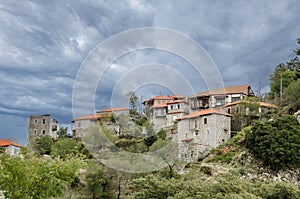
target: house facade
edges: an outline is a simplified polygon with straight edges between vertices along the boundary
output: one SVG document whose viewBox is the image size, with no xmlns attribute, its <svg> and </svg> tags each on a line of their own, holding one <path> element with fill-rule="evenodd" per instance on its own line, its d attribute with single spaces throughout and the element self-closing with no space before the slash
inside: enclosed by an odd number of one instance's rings
<svg viewBox="0 0 300 199">
<path fill-rule="evenodd" d="M 11 156 L 15 156 L 20 155 L 22 147 L 22 145 L 16 143 L 9 140 L 0 140 L 0 146 L 4 151 L 6 153 L 10 155 Z M 1 150 L 0 153 L 1 155 Z"/>
<path fill-rule="evenodd" d="M 278 107 L 275 105 L 270 103 L 257 101 L 252 101 L 248 100 L 240 100 L 226 105 L 221 108 L 225 113 L 232 114 L 233 116 L 231 123 L 232 136 L 233 136 L 238 132 L 242 130 L 242 128 L 248 125 L 254 120 L 258 119 L 263 116 L 266 118 L 271 118 L 273 112 L 274 113 Z"/>
<path fill-rule="evenodd" d="M 230 103 L 244 99 L 246 97 L 254 96 L 254 93 L 251 88 L 250 85 L 246 84 L 248 85 L 234 86 L 220 88 L 209 91 L 204 92 L 193 96 L 189 97 L 190 111 L 192 112 L 200 110 L 198 109 L 202 109 L 215 108 L 220 107 Z"/>
<path fill-rule="evenodd" d="M 58 123 L 56 119 L 52 118 L 51 117 L 49 114 L 44 114 L 46 115 L 35 116 L 31 116 L 29 117 L 28 136 L 28 144 L 31 145 L 33 144 L 36 138 L 44 135 L 48 135 L 49 136 L 55 140 L 57 139 L 57 125 Z"/>
<path fill-rule="evenodd" d="M 98 112 L 95 114 L 91 114 L 76 118 L 72 121 L 74 124 L 73 132 L 73 136 L 76 140 L 80 140 L 86 135 L 87 131 L 87 130 L 90 126 L 106 124 L 107 128 L 112 122 L 112 118 L 117 119 L 123 116 L 125 117 L 129 117 L 129 109 L 127 108 L 110 108 L 108 109 L 96 111 Z"/>
<path fill-rule="evenodd" d="M 179 152 L 180 156 L 179 158 L 188 162 L 198 158 L 201 154 L 208 150 L 212 149 L 225 142 L 230 138 L 231 126 L 231 119 L 232 115 L 223 112 L 216 109 L 208 109 L 191 113 L 178 120 L 178 134 L 173 138 L 177 141 L 179 148 Z"/>
<path fill-rule="evenodd" d="M 144 109 L 144 113 L 149 117 L 151 123 L 155 124 L 154 125 L 154 129 L 157 131 L 162 128 L 165 128 L 171 125 L 173 125 L 173 122 L 177 119 L 182 117 L 183 115 L 188 114 L 188 103 L 185 101 L 186 97 L 182 95 L 176 94 L 168 96 L 157 96 L 148 100 L 144 101 L 143 103 L 145 107 Z"/>
</svg>

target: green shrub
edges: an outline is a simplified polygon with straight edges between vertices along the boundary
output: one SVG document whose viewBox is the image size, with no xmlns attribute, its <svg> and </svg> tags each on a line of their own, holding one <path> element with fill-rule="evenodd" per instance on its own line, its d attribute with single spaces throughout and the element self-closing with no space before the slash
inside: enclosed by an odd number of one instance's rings
<svg viewBox="0 0 300 199">
<path fill-rule="evenodd" d="M 277 170 L 287 168 L 291 168 L 300 166 L 300 158 L 299 154 L 300 148 L 300 127 L 298 122 L 296 118 L 290 115 L 286 115 L 275 119 L 277 120 L 271 121 L 261 120 L 254 124 L 250 131 L 246 133 L 245 144 L 246 146 L 253 155 L 260 159 L 273 170 Z"/>
</svg>

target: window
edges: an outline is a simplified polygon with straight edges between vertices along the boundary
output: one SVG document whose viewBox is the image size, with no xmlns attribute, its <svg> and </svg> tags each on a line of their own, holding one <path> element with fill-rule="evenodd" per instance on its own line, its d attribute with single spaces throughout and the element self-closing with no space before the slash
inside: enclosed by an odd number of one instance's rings
<svg viewBox="0 0 300 199">
<path fill-rule="evenodd" d="M 37 136 L 37 130 L 35 129 L 33 131 L 35 136 L 36 134 Z"/>
<path fill-rule="evenodd" d="M 43 129 L 42 134 L 45 135 L 46 131 L 44 130 Z"/>
<path fill-rule="evenodd" d="M 42 123 L 45 124 L 46 122 L 45 118 L 44 120 L 43 118 Z"/>
<path fill-rule="evenodd" d="M 203 123 L 206 124 L 207 124 L 207 118 L 204 118 Z"/>
<path fill-rule="evenodd" d="M 239 113 L 239 107 L 236 107 L 236 113 Z"/>
<path fill-rule="evenodd" d="M 37 124 L 38 122 L 37 118 L 36 120 L 35 118 L 34 123 Z"/>
<path fill-rule="evenodd" d="M 195 136 L 198 136 L 198 131 L 193 132 L 195 133 Z"/>
<path fill-rule="evenodd" d="M 195 118 L 194 123 L 194 127 L 196 130 L 197 126 L 197 120 Z"/>
<path fill-rule="evenodd" d="M 198 106 L 198 100 L 196 99 L 194 100 L 193 101 L 193 108 L 197 108 Z"/>
<path fill-rule="evenodd" d="M 231 113 L 231 109 L 229 107 L 227 111 L 228 113 L 229 115 Z"/>
<path fill-rule="evenodd" d="M 232 102 L 235 102 L 240 100 L 240 97 L 232 97 Z"/>
<path fill-rule="evenodd" d="M 228 133 L 228 129 L 224 129 L 224 133 L 227 134 Z"/>
<path fill-rule="evenodd" d="M 225 103 L 225 97 L 219 97 L 217 98 L 216 99 L 216 105 L 218 106 L 226 104 Z"/>
<path fill-rule="evenodd" d="M 180 109 L 180 104 L 178 104 L 177 107 L 177 109 Z"/>
</svg>

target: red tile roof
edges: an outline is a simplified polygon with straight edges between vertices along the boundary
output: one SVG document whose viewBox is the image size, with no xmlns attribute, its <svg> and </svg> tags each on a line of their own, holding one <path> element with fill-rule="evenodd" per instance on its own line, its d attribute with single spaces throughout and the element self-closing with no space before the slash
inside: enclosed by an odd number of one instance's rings
<svg viewBox="0 0 300 199">
<path fill-rule="evenodd" d="M 102 110 L 97 111 L 97 113 L 111 112 L 116 111 L 121 111 L 130 110 L 127 108 L 108 108 L 110 109 Z"/>
<path fill-rule="evenodd" d="M 203 110 L 192 113 L 183 117 L 182 119 L 188 119 L 204 115 L 215 114 L 225 115 L 228 116 L 232 116 L 231 114 L 225 113 L 220 111 L 216 109 L 205 109 L 207 110 Z"/>
<path fill-rule="evenodd" d="M 238 100 L 240 101 L 233 102 L 223 106 L 226 107 L 232 106 L 237 104 L 246 103 L 256 103 L 254 102 L 253 102 L 245 100 Z M 277 107 L 277 106 L 273 104 L 265 102 L 256 102 L 262 107 L 278 108 Z"/>
<path fill-rule="evenodd" d="M 166 104 L 171 104 L 184 103 L 188 103 L 184 100 L 174 100 L 176 101 L 166 102 Z"/>
<path fill-rule="evenodd" d="M 185 99 L 186 97 L 186 96 L 178 94 L 174 94 L 170 96 L 168 97 L 170 97 L 178 99 Z"/>
<path fill-rule="evenodd" d="M 11 145 L 19 147 L 22 147 L 22 145 L 16 143 L 9 140 L 0 140 L 0 146 L 2 147 L 6 147 Z"/>
<path fill-rule="evenodd" d="M 101 118 L 101 115 L 99 114 L 92 114 L 88 115 L 80 117 L 74 119 L 74 121 L 85 120 L 97 120 Z"/>
<path fill-rule="evenodd" d="M 168 106 L 166 103 L 161 103 L 163 104 L 153 105 L 152 108 L 164 108 Z"/>
<path fill-rule="evenodd" d="M 247 94 L 247 89 L 251 86 L 248 84 L 246 85 L 236 86 L 232 86 L 220 88 L 215 89 L 198 94 L 191 97 L 191 98 L 196 97 L 208 96 L 213 95 L 217 95 L 234 94 L 243 94 L 241 93 Z"/>
<path fill-rule="evenodd" d="M 152 100 L 173 100 L 174 98 L 170 96 L 157 96 L 155 97 L 150 99 L 150 100 L 154 99 Z"/>
</svg>

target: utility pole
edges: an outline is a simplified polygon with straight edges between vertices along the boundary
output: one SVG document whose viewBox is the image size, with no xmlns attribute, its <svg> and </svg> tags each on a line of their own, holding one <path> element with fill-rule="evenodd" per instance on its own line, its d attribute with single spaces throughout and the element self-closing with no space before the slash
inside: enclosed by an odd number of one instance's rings
<svg viewBox="0 0 300 199">
<path fill-rule="evenodd" d="M 260 85 L 261 81 L 259 79 L 259 90 L 258 88 L 259 101 L 262 101 L 261 96 L 261 90 Z"/>
<path fill-rule="evenodd" d="M 282 102 L 282 97 L 283 93 L 282 88 L 282 73 L 280 73 L 280 105 Z"/>
</svg>

